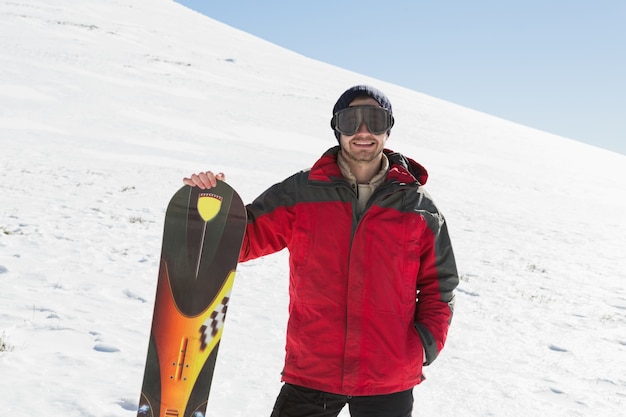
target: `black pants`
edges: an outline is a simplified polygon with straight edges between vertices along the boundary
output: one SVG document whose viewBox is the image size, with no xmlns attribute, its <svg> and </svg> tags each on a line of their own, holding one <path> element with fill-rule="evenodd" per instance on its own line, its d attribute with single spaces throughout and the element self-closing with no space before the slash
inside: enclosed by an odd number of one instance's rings
<svg viewBox="0 0 626 417">
<path fill-rule="evenodd" d="M 386 395 L 370 396 L 356 396 L 352 397 L 328 393 L 289 384 L 284 384 L 275 403 L 273 411 L 270 417 L 336 417 L 347 403 L 348 404 L 351 417 L 411 417 L 413 405 L 413 394 L 411 390 Z"/>
</svg>

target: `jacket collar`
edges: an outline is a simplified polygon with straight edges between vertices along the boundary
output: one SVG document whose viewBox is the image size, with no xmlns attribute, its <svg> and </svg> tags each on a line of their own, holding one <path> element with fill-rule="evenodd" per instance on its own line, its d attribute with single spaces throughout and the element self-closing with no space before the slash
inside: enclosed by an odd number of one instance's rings
<svg viewBox="0 0 626 417">
<path fill-rule="evenodd" d="M 427 171 L 423 166 L 412 159 L 386 148 L 384 152 L 389 161 L 390 167 L 387 176 L 386 181 L 392 181 L 407 184 L 423 185 L 427 182 L 428 175 Z M 318 161 L 314 164 L 309 173 L 309 181 L 332 182 L 343 181 L 344 178 L 337 163 L 337 158 L 340 148 L 338 145 L 326 151 Z"/>
</svg>

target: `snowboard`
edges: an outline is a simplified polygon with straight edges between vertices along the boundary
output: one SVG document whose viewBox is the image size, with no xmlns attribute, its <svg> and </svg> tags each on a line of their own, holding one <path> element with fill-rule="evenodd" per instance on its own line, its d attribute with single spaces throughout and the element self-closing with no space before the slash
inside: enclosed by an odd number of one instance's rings
<svg viewBox="0 0 626 417">
<path fill-rule="evenodd" d="M 218 181 L 217 186 L 204 191 L 197 187 L 183 186 L 170 200 L 166 213 L 155 303 L 144 376 L 137 416 L 146 417 L 204 417 L 225 319 L 246 224 L 246 213 L 244 205 L 236 192 L 223 181 Z"/>
</svg>

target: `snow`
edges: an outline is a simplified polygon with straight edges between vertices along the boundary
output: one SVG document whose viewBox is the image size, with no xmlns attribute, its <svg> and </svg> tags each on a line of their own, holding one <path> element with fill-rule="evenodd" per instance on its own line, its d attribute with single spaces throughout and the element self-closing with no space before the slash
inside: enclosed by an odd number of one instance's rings
<svg viewBox="0 0 626 417">
<path fill-rule="evenodd" d="M 626 157 L 516 124 L 303 57 L 212 20 L 168 0 L 0 1 L 0 347 L 0 415 L 134 417 L 142 380 L 154 298 L 165 206 L 186 175 L 205 169 L 220 170 L 248 202 L 270 185 L 311 164 L 335 141 L 328 124 L 334 100 L 349 86 L 367 82 L 385 91 L 393 103 L 396 122 L 388 146 L 412 157 L 430 169 L 428 188 L 448 220 L 461 275 L 456 310 L 446 347 L 436 362 L 426 370 L 427 380 L 415 389 L 415 415 L 463 416 L 626 416 L 626 221 Z M 210 400 L 211 416 L 268 416 L 280 386 L 286 318 L 288 269 L 285 252 L 239 266 Z"/>
</svg>

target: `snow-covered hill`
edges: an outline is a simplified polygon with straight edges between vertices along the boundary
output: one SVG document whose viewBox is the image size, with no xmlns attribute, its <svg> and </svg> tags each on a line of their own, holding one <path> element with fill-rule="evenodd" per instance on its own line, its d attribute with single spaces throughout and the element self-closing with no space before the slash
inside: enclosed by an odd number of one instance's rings
<svg viewBox="0 0 626 417">
<path fill-rule="evenodd" d="M 479 113 L 406 89 L 308 59 L 201 16 L 169 0 L 0 1 L 0 345 L 9 351 L 0 352 L 0 416 L 134 416 L 141 383 L 154 297 L 164 209 L 184 175 L 203 169 L 223 170 L 247 202 L 270 185 L 309 165 L 335 141 L 328 123 L 333 102 L 350 85 L 369 82 L 386 92 L 392 101 L 397 122 L 388 145 L 420 161 L 430 170 L 428 189 L 448 218 L 461 274 L 456 313 L 445 351 L 427 371 L 428 380 L 415 389 L 416 415 L 463 416 L 622 416 L 626 397 L 626 197 L 626 157 Z M 280 386 L 287 299 L 287 254 L 282 253 L 240 266 L 209 405 L 216 416 L 268 416 Z"/>
</svg>

